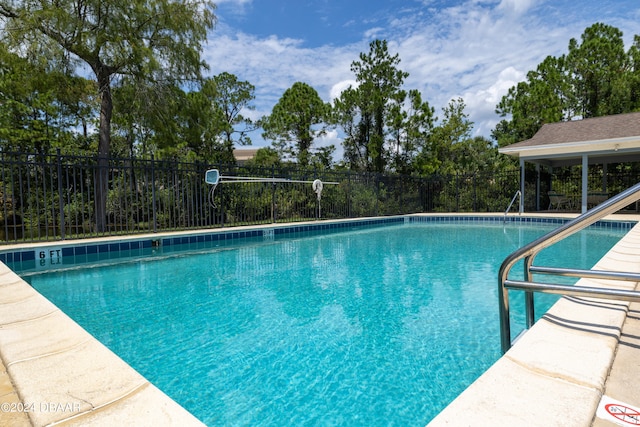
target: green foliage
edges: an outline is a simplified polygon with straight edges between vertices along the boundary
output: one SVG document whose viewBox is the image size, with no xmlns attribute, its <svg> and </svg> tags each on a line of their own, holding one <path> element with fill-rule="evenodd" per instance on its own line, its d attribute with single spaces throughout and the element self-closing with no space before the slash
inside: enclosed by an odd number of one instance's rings
<svg viewBox="0 0 640 427">
<path fill-rule="evenodd" d="M 312 155 L 310 161 L 310 169 L 328 170 L 332 169 L 333 165 L 333 155 L 335 151 L 335 145 L 329 145 L 322 147 L 318 147 Z"/>
<path fill-rule="evenodd" d="M 378 201 L 377 188 L 362 182 L 352 182 L 349 186 L 349 203 L 351 215 L 355 217 L 360 217 L 377 215 Z"/>
<path fill-rule="evenodd" d="M 519 188 L 519 171 L 515 169 L 498 172 L 494 171 L 488 171 L 469 174 L 459 174 L 441 177 L 441 190 L 437 195 L 434 207 L 434 211 L 445 212 L 504 212 L 515 193 Z"/>
<path fill-rule="evenodd" d="M 571 84 L 567 77 L 566 56 L 556 57 L 548 56 L 535 70 L 528 73 L 526 82 L 521 82 L 510 89 L 497 106 L 497 113 L 504 117 L 511 113 L 511 121 L 503 120 L 494 131 L 494 136 L 501 146 L 531 138 L 544 123 L 551 123 L 570 119 L 575 116 L 576 98 L 571 89 Z"/>
<path fill-rule="evenodd" d="M 585 30 L 581 37 L 581 44 L 574 39 L 570 40 L 567 61 L 571 71 L 569 78 L 579 99 L 578 108 L 579 115 L 586 118 L 627 112 L 635 106 L 630 105 L 627 77 L 629 59 L 624 50 L 623 32 L 614 27 L 600 23 L 596 23 Z"/>
<path fill-rule="evenodd" d="M 415 170 L 414 162 L 417 155 L 428 156 L 430 152 L 429 142 L 434 123 L 434 110 L 427 102 L 422 100 L 421 92 L 411 89 L 408 93 L 408 99 L 404 108 L 405 100 L 399 97 L 398 103 L 390 105 L 388 122 L 389 132 L 389 140 L 392 147 L 392 169 L 399 173 L 410 174 Z M 397 94 L 401 97 L 405 92 L 403 91 Z"/>
<path fill-rule="evenodd" d="M 415 163 L 417 171 L 422 175 L 429 175 L 433 174 L 442 175 L 466 174 L 489 170 L 496 170 L 497 166 L 501 165 L 501 160 L 493 143 L 484 137 L 471 137 L 473 124 L 464 110 L 466 106 L 462 98 L 450 101 L 447 107 L 443 109 L 443 118 L 439 125 L 433 128 L 427 139 L 428 144 L 418 155 Z"/>
<path fill-rule="evenodd" d="M 357 86 L 346 89 L 333 104 L 333 122 L 342 128 L 345 135 L 343 142 L 345 165 L 351 169 L 378 172 L 395 172 L 418 175 L 464 173 L 493 168 L 499 163 L 495 147 L 486 139 L 471 138 L 473 123 L 469 121 L 462 98 L 451 101 L 443 110 L 444 117 L 441 123 L 435 125 L 434 109 L 424 100 L 418 90 L 403 91 L 402 84 L 408 74 L 398 69 L 399 56 L 389 54 L 386 41 L 371 42 L 369 54 L 360 54 L 360 61 L 352 62 L 352 71 L 356 74 Z"/>
<path fill-rule="evenodd" d="M 350 66 L 357 82 L 327 106 L 311 86 L 299 81 L 286 90 L 269 115 L 256 124 L 246 116 L 253 108 L 255 87 L 227 72 L 203 79 L 200 46 L 214 22 L 214 5 L 207 0 L 184 2 L 165 0 L 114 2 L 34 1 L 0 2 L 0 15 L 6 19 L 0 51 L 0 150 L 46 154 L 60 148 L 62 154 L 71 153 L 178 160 L 193 163 L 234 165 L 233 146 L 251 144 L 249 133 L 261 125 L 264 137 L 273 140 L 273 148 L 262 148 L 246 166 L 260 175 L 261 168 L 281 168 L 293 159 L 304 171 L 348 170 L 432 177 L 439 187 L 430 193 L 429 210 L 504 210 L 512 194 L 503 183 L 477 185 L 479 177 L 518 167 L 513 159 L 498 155 L 494 142 L 472 134 L 473 127 L 460 97 L 443 108 L 441 121 L 419 91 L 402 87 L 408 74 L 399 69 L 400 57 L 389 52 L 386 40 L 376 40 Z M 622 31 L 599 22 L 587 28 L 579 39 L 570 39 L 566 55 L 549 56 L 508 92 L 495 108 L 502 118 L 491 134 L 499 147 L 530 138 L 545 123 L 640 110 L 640 36 L 635 36 L 632 46 L 625 52 Z M 122 187 L 118 177 L 111 180 L 95 178 L 91 188 L 97 188 L 95 203 L 87 204 L 71 189 L 57 196 L 32 194 L 25 197 L 44 217 L 48 227 L 57 227 L 57 217 L 46 207 L 62 199 L 65 217 L 94 217 L 98 230 L 105 220 L 130 223 L 151 223 L 147 201 L 130 200 L 140 189 Z M 392 214 L 409 204 L 419 210 L 421 193 L 408 182 L 401 190 L 382 178 L 374 183 L 352 183 L 326 189 L 324 203 L 350 206 L 350 215 Z M 245 221 L 251 211 L 266 222 L 273 216 L 273 197 L 277 199 L 276 215 L 307 217 L 317 201 L 304 190 L 271 193 L 271 188 L 249 185 L 219 194 L 235 213 L 217 213 Z M 195 221 L 190 211 L 173 207 L 197 199 L 197 193 L 183 194 L 178 183 L 158 186 L 158 203 L 166 206 L 159 215 L 159 224 Z M 331 160 L 336 147 L 314 147 L 314 143 L 334 124 L 343 131 L 344 160 L 337 166 Z M 73 74 L 79 64 L 87 66 L 94 72 L 93 81 Z M 106 174 L 109 165 L 102 162 L 96 170 Z M 133 208 L 131 212 L 121 211 L 124 204 Z"/>
<path fill-rule="evenodd" d="M 312 145 L 317 138 L 325 134 L 329 116 L 330 106 L 324 103 L 314 89 L 305 83 L 295 82 L 292 87 L 286 90 L 278 102 L 273 108 L 271 115 L 264 117 L 259 123 L 264 130 L 263 134 L 264 138 L 273 140 L 273 145 L 284 158 L 295 158 L 300 166 L 305 167 L 309 165 Z"/>
<path fill-rule="evenodd" d="M 196 158 L 211 163 L 235 163 L 233 152 L 234 144 L 244 145 L 252 143 L 247 134 L 255 128 L 251 120 L 242 115 L 243 110 L 253 110 L 251 102 L 254 98 L 255 87 L 247 82 L 238 80 L 236 76 L 228 73 L 222 73 L 212 78 L 203 79 L 199 91 L 188 92 L 186 105 L 178 113 L 182 127 L 179 131 Z"/>
<path fill-rule="evenodd" d="M 111 154 L 111 124 L 113 111 L 112 82 L 114 77 L 127 75 L 152 81 L 167 80 L 181 81 L 199 77 L 204 64 L 200 60 L 201 43 L 206 39 L 207 32 L 213 25 L 215 18 L 213 14 L 214 5 L 207 0 L 199 0 L 186 2 L 173 0 L 134 0 L 126 2 L 108 2 L 97 0 L 82 2 L 67 0 L 52 2 L 45 0 L 28 1 L 5 1 L 0 4 L 0 14 L 6 19 L 4 29 L 4 40 L 9 46 L 29 52 L 36 58 L 41 56 L 51 61 L 72 69 L 75 61 L 83 63 L 91 69 L 94 74 L 100 101 L 99 127 L 97 152 L 102 175 L 98 181 L 96 200 L 96 228 L 102 232 L 106 226 L 106 206 L 108 187 L 107 159 Z"/>
<path fill-rule="evenodd" d="M 150 82 L 146 80 L 133 77 L 125 77 L 118 82 L 113 89 L 114 113 L 112 131 L 113 142 L 112 155 L 116 156 L 119 151 L 122 157 L 137 155 L 148 158 L 152 154 L 162 157 L 174 158 L 179 156 L 181 150 L 186 150 L 183 136 L 181 132 L 181 112 L 188 109 L 188 100 L 185 92 L 171 82 Z"/>
<path fill-rule="evenodd" d="M 568 47 L 568 53 L 559 57 L 548 56 L 534 71 L 527 73 L 527 80 L 512 87 L 496 107 L 496 112 L 505 118 L 494 128 L 493 137 L 498 141 L 499 147 L 531 138 L 543 124 L 571 120 L 577 117 L 586 118 L 636 111 L 640 109 L 640 71 L 638 67 L 640 39 L 635 35 L 633 46 L 625 53 L 622 32 L 616 28 L 599 22 L 585 29 L 580 40 L 570 39 Z"/>
<path fill-rule="evenodd" d="M 263 147 L 265 148 L 258 149 L 255 156 L 251 159 L 247 161 L 247 167 L 261 167 L 265 168 L 280 167 L 282 162 L 279 153 L 275 149 L 268 147 Z"/>
<path fill-rule="evenodd" d="M 406 94 L 400 89 L 408 74 L 396 68 L 400 61 L 399 56 L 389 54 L 386 40 L 376 40 L 370 43 L 369 54 L 361 53 L 358 60 L 351 63 L 351 70 L 355 75 L 358 86 L 344 91 L 334 103 L 334 122 L 341 126 L 346 135 L 344 142 L 345 159 L 352 169 L 382 172 L 386 170 L 390 156 L 387 145 L 387 124 L 390 120 L 390 110 L 397 115 L 398 109 L 392 106 L 405 100 Z"/>
<path fill-rule="evenodd" d="M 125 78 L 114 89 L 114 135 L 122 138 L 128 147 L 125 156 L 137 154 L 148 157 L 152 154 L 158 158 L 185 161 L 203 161 L 209 163 L 234 163 L 233 149 L 235 144 L 247 144 L 251 142 L 247 135 L 255 126 L 251 120 L 242 115 L 242 111 L 254 109 L 250 102 L 254 99 L 254 87 L 247 82 L 239 81 L 235 75 L 224 73 L 212 78 L 202 79 L 194 90 L 186 92 L 173 81 L 152 83 Z"/>
<path fill-rule="evenodd" d="M 101 100 L 100 132 L 101 140 L 99 149 L 101 153 L 109 155 L 109 131 L 111 115 L 111 81 L 113 75 L 130 75 L 139 78 L 154 79 L 158 77 L 180 79 L 197 77 L 202 66 L 199 57 L 200 46 L 214 22 L 213 5 L 207 1 L 196 1 L 186 2 L 167 0 L 120 2 L 105 2 L 92 0 L 80 3 L 71 0 L 52 2 L 38 0 L 34 1 L 3 2 L 0 12 L 7 19 L 5 29 L 5 40 L 10 46 L 25 47 L 30 51 L 41 53 L 51 61 L 72 65 L 71 60 L 82 61 L 94 72 Z"/>
<path fill-rule="evenodd" d="M 85 200 L 81 193 L 70 193 L 64 207 L 65 228 L 73 234 L 77 235 L 79 234 L 90 233 L 93 229 L 91 219 L 93 216 L 93 206 Z"/>
<path fill-rule="evenodd" d="M 86 129 L 86 116 L 90 116 L 94 106 L 91 95 L 94 89 L 93 85 L 83 78 L 70 76 L 61 71 L 48 69 L 46 64 L 32 64 L 25 59 L 9 51 L 5 44 L 0 44 L 0 147 L 5 151 L 33 152 L 46 153 L 56 148 L 70 150 L 87 148 L 87 134 L 79 135 L 75 129 L 81 124 Z"/>
<path fill-rule="evenodd" d="M 217 120 L 218 131 L 228 151 L 232 152 L 233 144 L 246 145 L 252 144 L 247 134 L 255 129 L 255 124 L 241 113 L 245 110 L 255 110 L 251 103 L 255 97 L 255 87 L 247 81 L 239 81 L 235 75 L 224 72 L 211 79 L 206 79 L 201 90 L 210 102 L 210 106 Z"/>
</svg>

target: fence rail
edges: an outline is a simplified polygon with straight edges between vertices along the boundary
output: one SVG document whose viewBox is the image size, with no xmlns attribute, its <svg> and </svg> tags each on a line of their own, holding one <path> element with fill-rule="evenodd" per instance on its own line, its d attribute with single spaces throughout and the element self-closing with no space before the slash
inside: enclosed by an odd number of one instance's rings
<svg viewBox="0 0 640 427">
<path fill-rule="evenodd" d="M 481 175 L 419 177 L 290 168 L 264 168 L 230 165 L 211 165 L 139 158 L 115 158 L 108 161 L 108 183 L 103 222 L 99 221 L 100 165 L 98 158 L 56 154 L 0 153 L 0 244 L 131 234 L 319 219 L 318 214 L 331 219 L 391 215 L 424 212 L 500 212 L 505 209 L 511 196 L 519 187 L 519 172 L 515 170 Z M 217 167 L 222 175 L 255 176 L 304 180 L 336 181 L 340 184 L 323 186 L 320 211 L 316 194 L 308 183 L 242 183 L 218 186 L 214 194 L 204 180 L 205 170 Z"/>
</svg>

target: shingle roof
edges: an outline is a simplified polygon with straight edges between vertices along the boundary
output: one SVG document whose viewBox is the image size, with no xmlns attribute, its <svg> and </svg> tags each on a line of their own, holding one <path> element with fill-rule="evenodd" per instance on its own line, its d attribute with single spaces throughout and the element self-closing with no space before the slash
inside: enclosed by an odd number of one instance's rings
<svg viewBox="0 0 640 427">
<path fill-rule="evenodd" d="M 590 141 L 609 140 L 632 137 L 636 136 L 640 137 L 640 112 L 606 116 L 563 122 L 547 124 L 543 125 L 531 139 L 526 140 L 507 146 L 511 148 L 528 147 L 546 145 Z"/>
</svg>

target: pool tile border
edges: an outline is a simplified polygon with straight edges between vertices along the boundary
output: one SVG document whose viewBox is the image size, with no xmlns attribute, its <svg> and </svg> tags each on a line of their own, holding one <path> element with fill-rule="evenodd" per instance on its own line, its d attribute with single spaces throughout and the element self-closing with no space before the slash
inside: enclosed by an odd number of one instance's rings
<svg viewBox="0 0 640 427">
<path fill-rule="evenodd" d="M 131 255 L 144 255 L 146 251 L 159 247 L 168 248 L 174 246 L 200 243 L 205 244 L 216 242 L 229 242 L 240 239 L 270 237 L 268 238 L 283 237 L 297 233 L 329 231 L 341 231 L 347 229 L 372 227 L 404 223 L 452 223 L 461 222 L 475 224 L 481 223 L 486 224 L 506 223 L 543 224 L 562 225 L 571 218 L 548 218 L 537 216 L 510 216 L 488 215 L 416 214 L 399 216 L 366 219 L 326 221 L 284 225 L 272 224 L 230 230 L 222 229 L 181 232 L 177 235 L 154 234 L 150 235 L 123 237 L 110 242 L 90 240 L 74 240 L 25 244 L 26 248 L 16 249 L 16 244 L 6 248 L 0 247 L 0 262 L 7 264 L 22 262 L 47 262 L 51 264 L 65 257 L 86 257 L 89 262 L 92 255 L 109 254 L 117 255 L 125 251 L 131 251 Z M 631 229 L 637 221 L 616 219 L 599 221 L 590 226 L 609 229 Z"/>
<path fill-rule="evenodd" d="M 199 230 L 184 232 L 179 232 L 175 235 L 158 234 L 124 237 L 112 242 L 97 242 L 93 239 L 32 243 L 24 244 L 29 249 L 15 249 L 16 245 L 6 248 L 0 247 L 0 261 L 4 263 L 35 261 L 42 259 L 46 259 L 132 251 L 149 249 L 160 246 L 164 248 L 179 245 L 215 242 L 227 242 L 239 239 L 264 237 L 265 235 L 278 236 L 284 236 L 295 233 L 326 231 L 337 231 L 359 227 L 365 227 L 380 226 L 403 222 L 405 216 L 374 219 L 356 220 L 336 222 L 318 222 L 290 225 L 283 225 L 273 224 L 251 227 L 244 229 L 231 229 Z"/>
</svg>

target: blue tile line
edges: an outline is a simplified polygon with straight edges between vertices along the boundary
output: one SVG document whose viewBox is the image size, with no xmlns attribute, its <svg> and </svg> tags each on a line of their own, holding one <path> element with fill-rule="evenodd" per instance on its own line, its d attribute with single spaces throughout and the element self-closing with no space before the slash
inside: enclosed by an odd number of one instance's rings
<svg viewBox="0 0 640 427">
<path fill-rule="evenodd" d="M 216 231 L 197 235 L 135 239 L 124 242 L 112 243 L 105 243 L 79 244 L 75 246 L 65 246 L 61 248 L 61 254 L 55 254 L 63 257 L 87 255 L 101 253 L 115 253 L 129 250 L 146 249 L 159 245 L 166 247 L 177 245 L 260 237 L 269 235 L 284 236 L 295 233 L 327 230 L 336 231 L 347 229 L 406 223 L 405 218 L 411 223 L 505 223 L 505 217 L 499 216 L 441 215 L 443 216 L 406 216 L 328 223 L 280 226 L 275 224 L 271 227 L 246 230 Z M 7 263 L 36 260 L 41 257 L 52 256 L 46 251 L 59 250 L 52 245 L 37 249 L 0 251 L 0 261 Z M 510 216 L 506 218 L 508 223 L 534 223 L 562 225 L 571 219 L 555 218 L 521 217 Z M 608 229 L 628 230 L 636 225 L 636 221 L 612 220 L 602 220 L 590 226 Z"/>
</svg>

